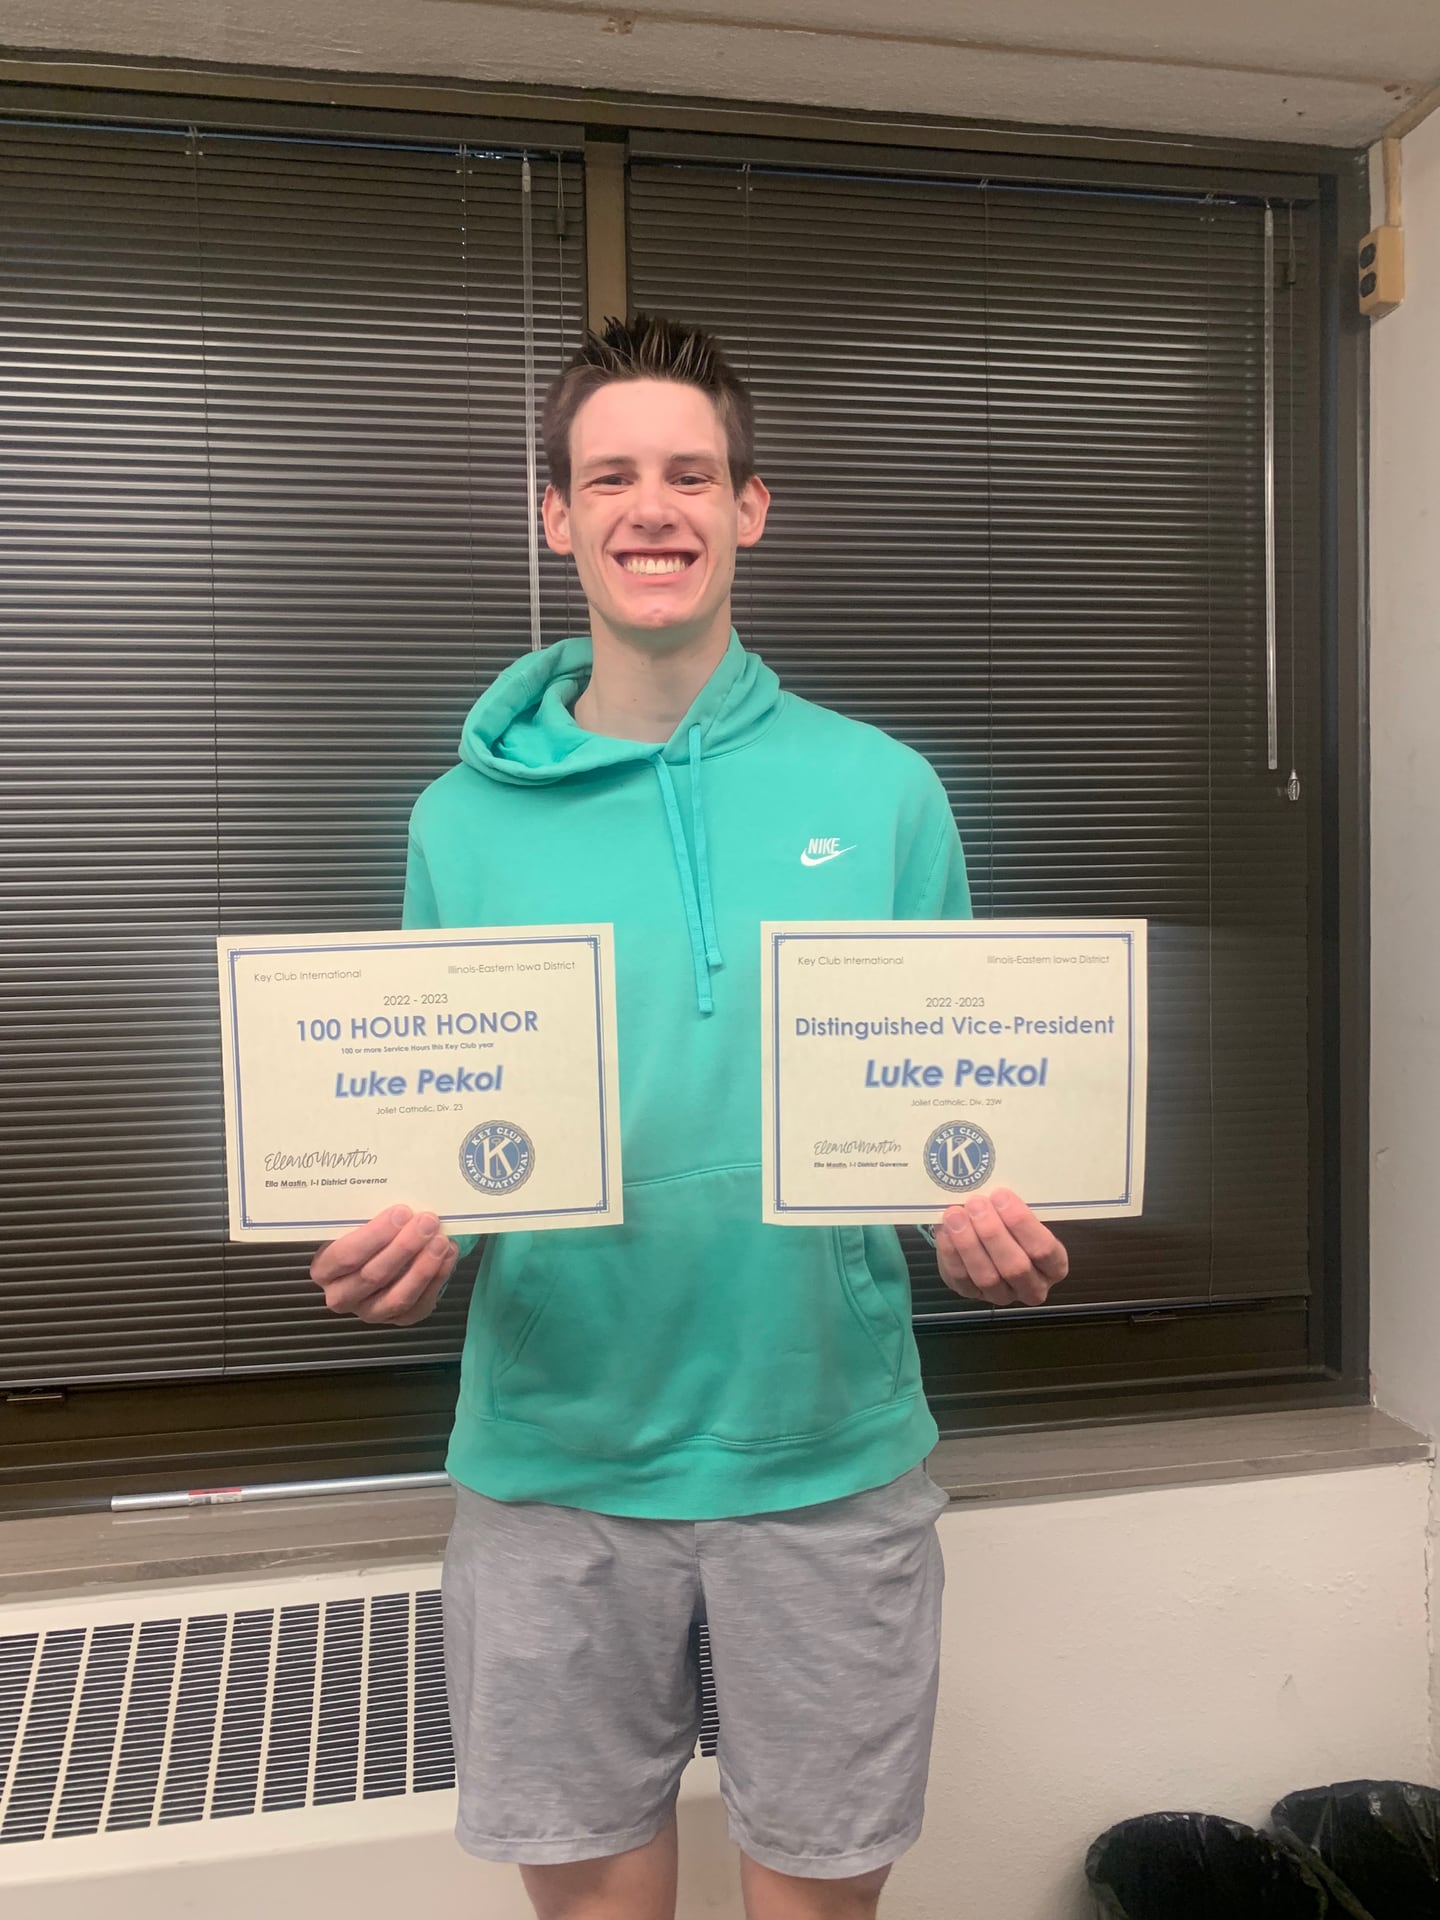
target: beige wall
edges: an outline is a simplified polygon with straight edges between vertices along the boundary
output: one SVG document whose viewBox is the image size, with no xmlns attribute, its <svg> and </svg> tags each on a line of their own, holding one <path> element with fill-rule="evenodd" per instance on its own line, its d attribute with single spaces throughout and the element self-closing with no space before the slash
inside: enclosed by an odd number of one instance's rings
<svg viewBox="0 0 1440 1920">
<path fill-rule="evenodd" d="M 1341 5 L 1317 9 L 1311 0 L 1213 0 L 1204 8 L 1157 7 L 1144 0 L 1008 0 L 892 0 L 883 8 L 868 0 L 648 0 L 636 6 L 549 0 L 189 0 L 0 0 L 0 45 L 6 49 L 316 70 L 342 75 L 393 74 L 642 92 L 1074 126 L 1143 128 L 1220 137 L 1365 144 L 1433 77 L 1437 54 L 1417 0 L 1363 20 Z"/>
<path fill-rule="evenodd" d="M 1408 294 L 1402 307 L 1372 326 L 1371 511 L 1372 932 L 1373 1370 L 1380 1404 L 1429 1432 L 1440 1432 L 1440 115 L 1435 115 L 1402 143 Z"/>
<path fill-rule="evenodd" d="M 1089 1920 L 1080 1869 L 1087 1843 L 1110 1822 L 1162 1807 L 1200 1808 L 1258 1822 L 1286 1790 L 1351 1776 L 1424 1776 L 1429 1765 L 1424 1527 L 1430 1469 L 1422 1465 L 953 1512 L 941 1519 L 948 1574 L 944 1677 L 926 1834 L 896 1879 L 893 1920 Z"/>
<path fill-rule="evenodd" d="M 1166 1806 L 1198 1807 L 1258 1821 L 1287 1789 L 1362 1774 L 1413 1776 L 1427 1769 L 1425 1531 L 1429 1468 L 1419 1464 L 1166 1491 L 952 1510 L 940 1520 L 948 1577 L 942 1697 L 925 1837 L 896 1873 L 887 1920 L 1089 1920 L 1081 1869 L 1087 1845 L 1111 1821 Z M 426 1920 L 520 1920 L 527 1911 L 515 1873 L 463 1857 L 446 1830 L 454 1799 L 439 1794 L 1 1850 L 0 1905 L 8 1920 L 140 1920 L 191 1914 L 222 1920 L 319 1912 L 348 1920 L 391 1920 L 422 1909 Z M 681 1920 L 740 1920 L 735 1873 L 709 1763 L 691 1768 L 682 1819 L 685 1851 Z M 80 1614 L 135 1618 L 133 1596 L 71 1602 Z M 355 1577 L 336 1573 L 308 1583 L 306 1593 L 356 1590 Z M 214 1590 L 166 1598 L 179 1615 L 215 1602 Z M 0 1632 L 31 1624 L 27 1607 L 0 1608 Z M 396 1582 L 391 1568 L 365 1578 L 377 1592 Z M 249 1590 L 226 1596 L 237 1604 L 275 1604 Z"/>
<path fill-rule="evenodd" d="M 1408 290 L 1404 305 L 1372 326 L 1370 560 L 1371 579 L 1372 1029 L 1372 1372 L 1377 1402 L 1433 1436 L 1440 1433 L 1440 120 L 1437 113 L 1403 142 L 1403 200 Z M 1432 1715 L 1440 1730 L 1440 1652 L 1432 1648 Z M 1430 1516 L 1432 1543 L 1440 1537 L 1439 1490 Z"/>
</svg>

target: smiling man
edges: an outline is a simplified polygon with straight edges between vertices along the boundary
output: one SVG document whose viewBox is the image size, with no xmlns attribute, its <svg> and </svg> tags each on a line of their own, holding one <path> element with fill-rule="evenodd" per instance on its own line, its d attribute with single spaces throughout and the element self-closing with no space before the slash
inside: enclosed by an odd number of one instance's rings
<svg viewBox="0 0 1440 1920">
<path fill-rule="evenodd" d="M 721 1718 L 720 1771 L 752 1920 L 873 1915 L 888 1867 L 919 1834 L 936 1693 L 942 1572 L 934 1522 L 944 1502 L 922 1467 L 937 1434 L 922 1391 L 905 1264 L 893 1229 L 784 1229 L 760 1223 L 759 923 L 763 919 L 967 917 L 964 859 L 944 790 L 926 762 L 886 735 L 790 695 L 730 628 L 736 553 L 761 539 L 770 498 L 755 469 L 750 398 L 707 335 L 643 317 L 588 342 L 547 396 L 545 536 L 577 565 L 590 632 L 516 662 L 481 697 L 464 726 L 460 763 L 421 795 L 414 812 L 405 923 L 425 927 L 608 921 L 615 927 L 625 1190 L 624 1226 L 491 1238 L 473 1296 L 449 1463 L 458 1509 L 444 1573 L 447 1663 L 460 1785 L 459 1839 L 478 1855 L 519 1863 L 540 1920 L 672 1920 L 676 1881 L 675 1795 L 700 1725 L 694 1634 L 707 1621 Z M 394 1209 L 322 1250 L 311 1269 L 332 1308 L 378 1323 L 411 1324 L 431 1311 L 458 1253 L 433 1216 Z M 946 1212 L 936 1235 L 940 1274 L 958 1292 L 994 1303 L 1040 1303 L 1066 1270 L 1065 1250 L 1013 1195 L 997 1192 Z"/>
</svg>

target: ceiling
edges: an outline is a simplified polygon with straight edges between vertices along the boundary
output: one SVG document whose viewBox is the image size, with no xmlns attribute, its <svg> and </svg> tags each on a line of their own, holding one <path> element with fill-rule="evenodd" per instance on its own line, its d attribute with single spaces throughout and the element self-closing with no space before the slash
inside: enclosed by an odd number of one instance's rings
<svg viewBox="0 0 1440 1920">
<path fill-rule="evenodd" d="M 868 0 L 662 0 L 626 5 L 602 0 L 234 0 L 0 0 L 0 45 L 12 59 L 43 53 L 202 65 L 246 65 L 664 93 L 1070 126 L 1115 127 L 1236 139 L 1265 138 L 1356 146 L 1370 142 L 1440 83 L 1440 0 L 1173 0 L 891 0 L 887 10 Z"/>
</svg>

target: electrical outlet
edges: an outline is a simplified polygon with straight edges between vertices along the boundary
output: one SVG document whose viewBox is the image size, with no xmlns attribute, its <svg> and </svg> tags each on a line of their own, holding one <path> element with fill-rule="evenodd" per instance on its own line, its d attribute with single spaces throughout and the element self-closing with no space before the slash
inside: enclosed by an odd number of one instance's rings
<svg viewBox="0 0 1440 1920">
<path fill-rule="evenodd" d="M 1360 243 L 1358 255 L 1358 294 L 1361 314 L 1380 317 L 1394 310 L 1405 298 L 1403 230 L 1397 226 L 1385 225 L 1372 230 Z"/>
</svg>

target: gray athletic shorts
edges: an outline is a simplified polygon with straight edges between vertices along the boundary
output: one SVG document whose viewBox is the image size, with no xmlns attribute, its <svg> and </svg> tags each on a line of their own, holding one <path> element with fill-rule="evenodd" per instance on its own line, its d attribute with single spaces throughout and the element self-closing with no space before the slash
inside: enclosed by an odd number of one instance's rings
<svg viewBox="0 0 1440 1920">
<path fill-rule="evenodd" d="M 837 1501 L 781 1513 L 698 1523 L 619 1518 L 545 1504 L 500 1504 L 460 1485 L 443 1578 L 447 1674 L 459 1786 L 458 1840 L 483 1858 L 539 1865 L 611 1856 L 647 1844 L 667 1823 L 700 1726 L 695 1627 L 706 1621 L 719 1706 L 719 1776 L 734 1840 L 758 1863 L 795 1876 L 842 1879 L 890 1864 L 920 1833 L 937 1690 L 943 1569 L 934 1523 L 946 1500 L 919 1466 L 889 1485 Z"/>
</svg>

